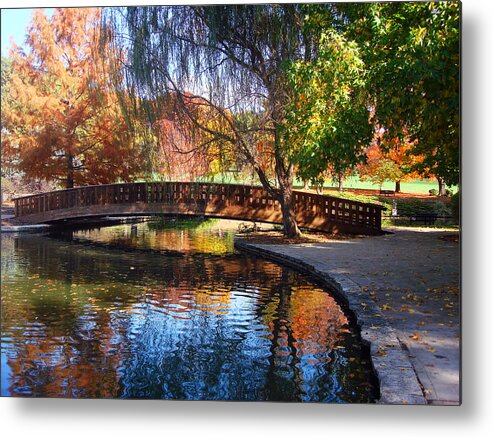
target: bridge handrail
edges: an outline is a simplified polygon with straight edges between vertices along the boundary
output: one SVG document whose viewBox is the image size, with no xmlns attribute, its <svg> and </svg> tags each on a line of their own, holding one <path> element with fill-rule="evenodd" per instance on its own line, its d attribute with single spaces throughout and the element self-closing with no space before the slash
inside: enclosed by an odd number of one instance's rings
<svg viewBox="0 0 493 437">
<path fill-rule="evenodd" d="M 60 193 L 83 189 L 100 187 L 123 186 L 129 185 L 144 184 L 184 184 L 193 186 L 202 185 L 226 186 L 243 187 L 249 188 L 264 189 L 262 186 L 258 185 L 232 184 L 223 184 L 207 182 L 193 182 L 171 181 L 136 181 L 138 182 L 117 183 L 107 184 L 89 185 L 79 186 L 75 187 L 49 191 L 21 196 L 12 198 L 12 200 L 26 199 L 38 196 L 43 196 L 43 195 Z M 305 193 L 308 194 L 314 194 L 312 193 Z"/>
<path fill-rule="evenodd" d="M 233 184 L 222 184 L 206 182 L 186 182 L 164 181 L 153 181 L 149 182 L 114 183 L 110 184 L 88 185 L 65 189 L 56 190 L 22 196 L 12 198 L 14 202 L 21 199 L 27 199 L 47 195 L 73 191 L 83 189 L 101 187 L 122 186 L 140 184 L 185 184 L 193 186 L 199 185 L 243 187 L 253 189 L 260 189 L 264 190 L 263 186 L 255 185 Z M 383 210 L 385 207 L 381 205 L 373 203 L 367 203 L 360 201 L 332 196 L 324 194 L 311 193 L 304 191 L 293 189 L 293 193 L 301 193 L 305 195 L 317 197 L 322 196 L 328 199 L 340 200 L 363 206 L 371 205 Z"/>
<path fill-rule="evenodd" d="M 144 182 L 122 183 L 84 186 L 14 198 L 16 217 L 44 213 L 56 210 L 97 205 L 132 203 L 140 202 L 174 204 L 190 202 L 200 202 L 204 204 L 208 202 L 224 203 L 229 205 L 276 210 L 280 210 L 279 202 L 275 199 L 261 186 L 233 184 L 222 184 L 202 182 L 155 181 L 157 182 Z M 381 212 L 384 208 L 382 205 L 367 203 L 330 196 L 293 190 L 295 211 L 302 219 L 313 220 L 316 216 L 326 220 L 381 230 Z M 197 188 L 201 192 L 194 192 Z"/>
</svg>

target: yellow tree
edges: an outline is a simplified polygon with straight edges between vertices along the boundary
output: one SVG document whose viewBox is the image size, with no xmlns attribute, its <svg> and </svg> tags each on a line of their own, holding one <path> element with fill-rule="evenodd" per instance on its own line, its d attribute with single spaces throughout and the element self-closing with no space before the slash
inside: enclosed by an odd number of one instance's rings
<svg viewBox="0 0 493 437">
<path fill-rule="evenodd" d="M 99 36 L 100 8 L 57 8 L 49 19 L 40 9 L 34 13 L 26 38 L 26 51 L 14 43 L 10 55 L 12 68 L 8 86 L 8 94 L 4 100 L 2 146 L 4 155 L 12 159 L 17 168 L 33 179 L 58 181 L 68 189 L 76 185 L 108 183 L 118 180 L 130 180 L 140 169 L 139 159 L 118 104 L 117 95 L 110 85 L 110 78 L 119 72 L 105 68 L 111 59 L 116 60 L 120 55 L 103 44 Z"/>
</svg>

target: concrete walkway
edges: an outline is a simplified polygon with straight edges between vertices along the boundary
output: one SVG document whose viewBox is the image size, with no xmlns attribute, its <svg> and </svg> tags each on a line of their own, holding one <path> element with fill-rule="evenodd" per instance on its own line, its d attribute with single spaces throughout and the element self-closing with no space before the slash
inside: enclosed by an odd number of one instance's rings
<svg viewBox="0 0 493 437">
<path fill-rule="evenodd" d="M 459 345 L 460 327 L 460 246 L 458 242 L 458 233 L 418 228 L 394 228 L 389 230 L 392 234 L 376 237 L 364 237 L 346 240 L 334 240 L 329 242 L 282 245 L 247 243 L 261 250 L 302 262 L 323 275 L 331 277 L 340 282 L 346 278 L 359 286 L 359 294 L 363 297 L 369 296 L 378 306 L 383 317 L 393 329 L 401 346 L 407 354 L 428 403 L 442 405 L 458 405 L 460 401 L 460 349 Z M 358 317 L 359 308 L 355 308 L 357 301 L 349 304 Z"/>
</svg>

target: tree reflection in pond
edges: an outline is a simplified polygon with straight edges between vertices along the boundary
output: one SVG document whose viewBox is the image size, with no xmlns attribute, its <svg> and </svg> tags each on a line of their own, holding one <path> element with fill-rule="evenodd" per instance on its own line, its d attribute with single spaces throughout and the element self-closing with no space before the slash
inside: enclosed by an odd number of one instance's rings
<svg viewBox="0 0 493 437">
<path fill-rule="evenodd" d="M 2 237 L 2 395 L 92 398 L 200 399 L 326 402 L 373 402 L 376 392 L 367 354 L 361 347 L 359 337 L 341 308 L 329 293 L 292 270 L 267 261 L 234 253 L 232 246 L 232 231 L 221 231 L 221 222 L 214 222 L 210 228 L 172 229 L 144 224 L 76 232 L 69 238 L 32 236 Z"/>
</svg>

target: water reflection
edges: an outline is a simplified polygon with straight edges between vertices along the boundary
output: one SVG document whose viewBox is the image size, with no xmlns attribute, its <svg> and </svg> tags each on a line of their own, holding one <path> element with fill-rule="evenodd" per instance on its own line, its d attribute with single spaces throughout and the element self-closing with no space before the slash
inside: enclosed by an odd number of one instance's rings
<svg viewBox="0 0 493 437">
<path fill-rule="evenodd" d="M 219 221 L 206 229 L 189 228 L 173 229 L 145 224 L 76 232 L 70 237 L 2 237 L 2 395 L 93 398 L 108 397 L 136 398 L 367 402 L 374 400 L 374 389 L 366 356 L 343 311 L 326 291 L 315 286 L 296 272 L 266 261 L 232 253 L 232 231 L 222 229 Z M 182 256 L 173 256 L 174 250 Z"/>
</svg>

